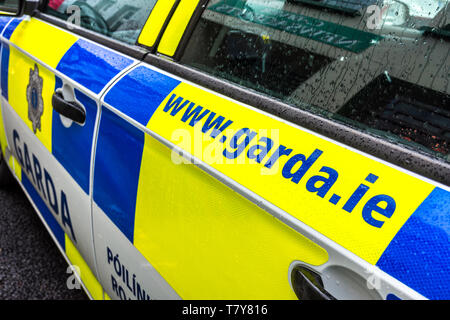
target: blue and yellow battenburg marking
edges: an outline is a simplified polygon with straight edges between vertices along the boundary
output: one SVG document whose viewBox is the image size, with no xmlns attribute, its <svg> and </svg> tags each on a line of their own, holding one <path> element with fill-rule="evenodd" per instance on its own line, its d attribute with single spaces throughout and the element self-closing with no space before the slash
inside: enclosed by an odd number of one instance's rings
<svg viewBox="0 0 450 320">
<path fill-rule="evenodd" d="M 211 166 L 370 263 L 376 265 L 427 297 L 446 298 L 448 294 L 437 286 L 435 277 L 439 277 L 439 283 L 448 283 L 450 254 L 448 241 L 436 235 L 448 235 L 449 225 L 423 219 L 424 212 L 428 216 L 432 207 L 436 220 L 445 219 L 449 214 L 450 193 L 411 175 L 254 110 L 145 67 L 138 67 L 121 80 L 106 96 L 105 101 L 118 110 Z M 247 218 L 251 215 L 240 212 L 237 193 L 227 198 L 224 188 L 233 193 L 215 180 L 210 182 L 198 168 L 184 164 L 177 166 L 170 162 L 170 151 L 110 111 L 106 111 L 101 123 L 97 159 L 103 159 L 100 166 L 110 165 L 94 180 L 102 181 L 94 192 L 94 199 L 135 245 L 155 266 L 174 288 L 189 288 L 189 278 L 209 279 L 212 265 L 224 265 L 224 260 L 234 252 L 225 250 L 233 247 L 235 241 L 245 247 L 244 235 L 253 234 L 252 224 L 245 231 L 237 228 L 240 213 Z M 113 199 L 115 194 L 108 191 L 107 186 L 117 192 L 122 186 L 106 174 L 114 169 L 132 188 L 125 198 Z M 186 148 L 196 142 L 181 144 L 175 132 L 181 129 L 187 131 L 190 140 L 200 133 L 204 138 L 200 149 Z M 114 156 L 109 150 L 121 150 L 126 149 L 140 165 L 139 171 L 119 155 Z M 221 272 L 232 278 L 226 271 L 246 272 L 229 262 Z M 279 247 L 287 246 L 278 233 L 269 239 Z M 234 260 L 254 265 L 238 249 Z M 181 268 L 176 261 L 183 261 L 183 268 L 188 268 L 190 273 L 184 277 L 176 274 Z M 420 230 L 413 244 L 406 244 L 404 239 L 412 238 L 412 229 Z M 201 288 L 195 292 L 178 292 L 183 297 L 201 296 Z M 302 260 L 304 256 L 291 249 L 289 258 Z M 320 249 L 311 260 L 320 264 Z M 137 86 L 142 95 L 137 98 L 131 95 Z M 284 297 L 278 285 L 271 290 Z M 178 252 L 174 261 L 166 252 Z M 430 228 L 438 232 L 431 236 L 425 230 Z M 214 224 L 222 222 L 224 234 Z M 208 294 L 214 295 L 213 285 L 209 284 Z M 225 253 L 211 258 L 211 251 Z M 210 157 L 204 156 L 212 150 L 217 154 Z M 117 126 L 124 131 L 120 134 L 113 130 Z M 426 259 L 441 262 L 423 264 Z M 269 135 L 271 129 L 277 129 L 276 135 Z M 227 201 L 221 201 L 217 188 Z M 420 251 L 421 255 L 411 254 L 411 250 Z M 131 139 L 117 137 L 126 133 Z M 199 261 L 209 267 L 202 267 L 194 261 Z M 226 239 L 226 243 L 217 243 L 218 239 Z M 266 213 L 258 212 L 260 220 Z M 268 240 L 259 234 L 257 239 Z M 189 252 L 189 248 L 196 248 L 196 252 Z M 405 268 L 410 269 L 409 273 L 402 272 Z M 220 236 L 214 237 L 209 230 Z"/>
<path fill-rule="evenodd" d="M 99 94 L 104 88 L 118 73 L 131 64 L 133 60 L 59 29 L 39 20 L 33 18 L 28 21 L 13 18 L 2 35 L 14 45 L 2 44 L 2 58 L 1 83 L 3 96 L 31 131 L 35 131 L 35 135 L 45 147 L 61 164 L 85 192 L 89 195 L 91 153 L 95 123 L 97 115 L 97 102 L 91 97 Z M 20 137 L 16 136 L 14 141 L 22 157 L 14 160 L 12 166 L 17 177 L 21 181 L 71 262 L 81 266 L 81 278 L 94 297 L 102 297 L 98 292 L 99 284 L 72 242 L 52 215 L 42 198 L 50 197 L 48 185 L 53 185 L 52 178 L 34 155 L 26 154 L 26 146 L 20 144 Z M 86 121 L 83 126 L 73 125 L 69 128 L 63 127 L 60 117 L 52 108 L 52 96 L 55 91 L 63 87 L 64 79 L 54 74 L 53 70 L 78 83 L 82 89 L 74 89 L 75 98 L 86 108 Z M 30 70 L 43 79 L 43 90 L 37 94 L 42 95 L 44 106 L 40 119 L 42 125 L 38 128 L 33 128 L 33 122 L 29 117 L 29 102 L 26 95 L 27 87 L 31 82 Z M 49 203 L 55 213 L 63 216 L 62 223 L 68 229 L 72 239 L 76 242 L 76 234 L 71 226 L 70 219 L 66 190 L 59 190 Z M 6 145 L 6 136 L 3 138 L 4 128 L 1 133 L 2 146 Z M 5 22 L 0 19 L 0 26 Z"/>
<path fill-rule="evenodd" d="M 79 277 L 94 299 L 102 299 L 103 295 L 103 289 L 88 265 L 76 247 L 76 238 L 72 224 L 69 211 L 68 198 L 63 189 L 58 191 L 55 187 L 54 179 L 43 165 L 31 151 L 26 143 L 21 143 L 21 138 L 15 129 L 13 132 L 14 148 L 18 157 L 14 159 L 14 172 L 18 180 L 21 181 L 23 187 L 40 214 L 43 220 L 53 235 L 60 248 L 65 254 L 67 258 L 76 269 L 72 270 L 78 273 Z M 60 218 L 61 224 L 55 218 L 54 214 Z M 32 162 L 33 164 L 33 169 L 29 170 Z M 61 225 L 66 229 L 66 234 Z"/>
<path fill-rule="evenodd" d="M 59 119 L 59 114 L 52 110 L 52 97 L 54 92 L 62 87 L 63 81 L 51 70 L 54 69 L 81 85 L 87 91 L 97 95 L 122 70 L 132 64 L 133 60 L 100 46 L 82 39 L 37 19 L 32 19 L 28 21 L 18 21 L 14 27 L 14 32 L 10 36 L 10 41 L 45 65 L 40 65 L 11 45 L 9 57 L 2 61 L 8 61 L 8 66 L 5 70 L 5 82 L 2 81 L 3 92 L 11 105 L 28 126 L 32 129 L 32 124 L 28 116 L 28 104 L 27 97 L 23 93 L 29 83 L 30 70 L 37 67 L 43 80 L 44 87 L 42 93 L 44 104 L 44 110 L 41 120 L 41 129 L 35 133 L 38 138 L 72 176 L 87 194 L 89 193 L 90 169 L 91 152 L 95 122 L 97 114 L 97 105 L 96 101 L 78 89 L 74 91 L 76 99 L 82 103 L 86 110 L 86 123 L 82 126 L 72 126 L 66 129 Z M 5 32 L 12 29 L 10 22 Z"/>
<path fill-rule="evenodd" d="M 218 171 L 262 197 L 370 263 L 374 264 L 427 297 L 437 299 L 448 299 L 448 291 L 441 285 L 449 282 L 450 253 L 448 239 L 449 193 L 417 178 L 247 107 L 142 66 L 125 75 L 107 94 L 105 101 L 116 109 L 174 144 L 179 144 L 179 137 L 173 133 L 181 129 L 187 132 L 190 140 L 199 134 L 204 138 L 198 151 L 188 148 L 194 141 L 180 146 Z M 174 164 L 170 150 L 105 107 L 101 119 L 96 160 L 94 200 L 137 248 L 178 292 L 184 298 L 295 298 L 286 278 L 288 264 L 296 258 L 316 266 L 328 260 L 327 252 L 277 220 L 249 201 L 191 164 Z M 75 80 L 91 93 L 98 94 L 113 77 L 133 62 L 129 59 L 35 19 L 28 21 L 13 19 L 5 29 L 3 36 L 50 67 Z M 54 112 L 48 106 L 42 116 L 42 130 L 35 133 L 45 147 L 58 159 L 84 190 L 88 193 L 89 168 L 92 139 L 92 122 L 88 122 L 85 133 L 58 131 Z M 27 116 L 27 104 L 24 85 L 35 62 L 13 47 L 2 45 L 1 85 L 3 94 L 22 119 L 32 128 Z M 51 105 L 51 94 L 64 83 L 44 66 L 37 64 L 44 80 L 43 99 L 46 106 Z M 46 207 L 38 204 L 39 200 L 26 175 L 16 168 L 16 173 L 44 216 Z M 75 95 L 86 107 L 89 119 L 95 119 L 96 113 L 93 100 L 77 90 Z M 78 161 L 73 161 L 64 151 L 64 138 L 72 140 Z M 67 246 L 67 237 L 50 221 L 51 228 L 60 244 Z M 264 276 L 265 282 L 256 281 L 255 273 Z M 42 44 L 42 33 L 50 40 Z M 73 69 L 76 64 L 82 64 L 83 68 Z M 229 283 L 237 284 L 232 292 Z"/>
<path fill-rule="evenodd" d="M 4 122 L 2 114 L 2 112 L 0 112 L 0 141 L 1 149 L 3 150 L 0 150 L 4 155 L 7 145 L 7 139 L 5 130 L 4 126 Z M 9 23 L 12 18 L 8 17 L 0 16 L 0 34 L 2 34 L 4 29 L 8 23 Z M 0 43 L 0 58 L 2 57 L 4 49 L 5 50 L 7 50 L 6 45 L 1 42 Z M 1 61 L 0 62 L 0 89 L 1 87 L 3 74 L 2 72 L 2 68 Z"/>
</svg>

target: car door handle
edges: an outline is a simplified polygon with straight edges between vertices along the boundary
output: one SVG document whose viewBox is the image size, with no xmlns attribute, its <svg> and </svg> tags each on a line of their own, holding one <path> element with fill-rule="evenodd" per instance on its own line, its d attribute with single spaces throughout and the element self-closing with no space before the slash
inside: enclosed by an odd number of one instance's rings
<svg viewBox="0 0 450 320">
<path fill-rule="evenodd" d="M 61 91 L 58 91 L 53 94 L 52 103 L 54 110 L 63 116 L 79 124 L 84 124 L 86 119 L 86 113 L 83 107 L 78 103 L 74 101 L 69 101 L 65 100 L 63 96 Z"/>
<path fill-rule="evenodd" d="M 323 283 L 321 278 L 318 274 L 313 271 L 303 267 L 296 267 L 292 272 L 291 276 L 291 280 L 294 291 L 297 296 L 300 300 L 337 300 L 333 296 L 324 289 Z"/>
</svg>

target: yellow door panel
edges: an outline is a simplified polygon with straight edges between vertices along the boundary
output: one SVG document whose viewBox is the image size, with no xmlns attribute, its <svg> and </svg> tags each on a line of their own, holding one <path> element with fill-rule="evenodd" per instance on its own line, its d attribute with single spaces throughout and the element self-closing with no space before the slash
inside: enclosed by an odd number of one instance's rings
<svg viewBox="0 0 450 320">
<path fill-rule="evenodd" d="M 30 19 L 29 21 L 25 20 L 20 23 L 15 30 L 10 40 L 16 45 L 39 60 L 46 63 L 48 67 L 56 69 L 57 66 L 61 59 L 77 40 L 77 37 L 67 32 L 42 21 L 35 19 Z"/>
<path fill-rule="evenodd" d="M 77 267 L 76 271 L 79 272 L 79 276 L 81 280 L 89 292 L 93 299 L 98 300 L 103 300 L 103 289 L 101 285 L 82 256 L 66 233 L 65 238 L 65 248 L 66 254 L 72 265 L 73 266 Z"/>
<path fill-rule="evenodd" d="M 33 61 L 17 49 L 11 46 L 10 50 L 9 83 L 8 89 L 9 101 L 10 104 L 19 116 L 32 132 L 33 130 L 39 139 L 51 154 L 52 151 L 52 118 L 53 114 L 52 97 L 55 90 L 55 77 L 54 73 Z M 42 85 L 43 112 L 39 126 L 33 128 L 33 123 L 29 116 L 29 107 L 27 91 L 30 82 L 30 78 L 32 71 L 36 72 L 38 70 Z"/>
<path fill-rule="evenodd" d="M 172 161 L 169 149 L 150 137 L 146 136 L 139 183 L 136 211 L 134 245 L 141 252 L 183 299 L 274 299 L 297 299 L 289 284 L 288 272 L 289 266 L 295 259 L 314 265 L 324 264 L 328 258 L 327 252 L 238 194 L 204 172 L 193 164 L 176 164 Z"/>
</svg>

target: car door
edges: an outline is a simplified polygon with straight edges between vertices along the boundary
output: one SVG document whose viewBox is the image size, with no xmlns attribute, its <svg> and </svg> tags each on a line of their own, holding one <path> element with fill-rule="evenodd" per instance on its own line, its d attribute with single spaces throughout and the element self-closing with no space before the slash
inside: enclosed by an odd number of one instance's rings
<svg viewBox="0 0 450 320">
<path fill-rule="evenodd" d="M 449 208 L 449 184 L 448 139 L 445 135 L 450 127 L 448 75 L 445 66 L 449 65 L 449 43 L 444 35 L 448 20 L 449 5 L 447 1 L 427 3 L 434 8 L 430 12 L 423 1 L 398 2 L 394 1 L 382 8 L 379 28 L 369 24 L 376 1 L 366 1 L 355 16 L 347 16 L 350 5 L 343 3 L 315 3 L 312 7 L 300 1 L 224 1 L 209 2 L 185 47 L 163 52 L 190 67 L 223 80 L 215 83 L 196 73 L 197 83 L 299 125 L 298 130 L 309 136 L 301 137 L 287 130 L 280 124 L 263 124 L 263 120 L 222 103 L 213 104 L 213 98 L 202 100 L 203 96 L 189 86 L 174 90 L 172 99 L 184 98 L 232 120 L 242 118 L 242 124 L 238 142 L 218 136 L 220 143 L 228 140 L 222 156 L 233 157 L 271 169 L 272 175 L 252 174 L 249 166 L 242 170 L 213 163 L 213 167 L 257 194 L 253 201 L 260 204 L 261 197 L 277 207 L 266 210 L 306 236 L 310 227 L 328 239 L 323 242 L 317 236 L 307 237 L 328 251 L 326 264 L 308 267 L 318 276 L 316 285 L 337 298 L 413 298 L 448 299 L 448 294 L 439 283 L 448 283 L 447 273 L 450 249 L 447 241 Z M 185 123 L 184 128 L 195 131 L 195 123 L 185 122 L 187 107 L 163 104 L 164 108 L 160 118 L 154 116 L 148 125 L 156 130 L 165 129 L 164 137 L 169 140 L 171 116 Z M 279 142 L 270 147 L 257 128 L 279 128 Z M 291 279 L 293 288 L 302 281 L 298 272 L 292 272 Z M 299 255 L 291 271 L 307 266 Z M 223 83 L 234 83 L 247 89 L 227 87 Z M 197 123 L 197 131 L 205 122 L 206 116 Z M 295 291 L 299 297 L 304 297 L 305 289 Z M 164 120 L 164 128 L 159 127 L 154 121 Z M 280 169 L 273 168 L 273 159 L 277 159 Z M 248 88 L 258 91 L 262 95 L 253 95 Z M 291 222 L 293 216 L 304 224 Z M 312 136 L 320 138 L 321 142 L 312 140 Z"/>
<path fill-rule="evenodd" d="M 93 202 L 93 226 L 92 230 L 94 237 L 89 239 L 94 246 L 97 269 L 96 277 L 101 285 L 106 291 L 105 298 L 123 299 L 178 298 L 178 296 L 164 280 L 142 256 L 139 252 L 129 245 L 128 240 L 111 220 L 118 219 L 119 224 L 127 225 L 129 211 L 127 206 L 133 195 L 133 186 L 126 181 L 133 178 L 134 171 L 139 169 L 137 160 L 131 151 L 135 143 L 135 139 L 139 139 L 130 126 L 121 126 L 122 120 L 114 118 L 112 113 L 102 106 L 103 97 L 114 82 L 121 78 L 126 71 L 136 65 L 138 61 L 90 42 L 97 48 L 98 57 L 94 60 L 90 57 L 84 57 L 98 73 L 98 77 L 94 74 L 78 74 L 84 81 L 94 81 L 107 72 L 110 65 L 121 65 L 107 83 L 103 83 L 95 98 L 98 103 L 96 131 L 102 126 L 102 138 L 97 143 L 97 135 L 94 136 L 95 145 L 92 154 L 91 163 L 98 163 L 92 169 L 90 195 Z M 66 0 L 61 4 L 50 1 L 38 17 L 58 25 L 63 28 L 67 28 L 66 21 L 69 17 L 66 11 L 70 8 L 81 8 L 81 27 L 74 29 L 75 33 L 80 33 L 96 41 L 141 59 L 147 52 L 151 51 L 158 39 L 167 18 L 173 9 L 176 1 L 107 1 L 103 0 L 81 1 Z M 114 145 L 103 149 L 103 139 L 113 139 Z M 132 105 L 135 98 L 142 92 L 137 88 L 132 88 L 135 96 L 126 103 Z M 93 177 L 101 175 L 106 170 L 108 177 L 93 182 Z M 81 66 L 74 60 L 71 64 L 76 75 Z M 97 213 L 99 205 L 108 213 L 110 217 Z M 113 116 L 112 124 L 103 124 Z M 104 187 L 113 194 L 104 192 Z M 95 33 L 87 32 L 91 28 Z M 102 34 L 107 37 L 99 37 L 98 34 Z M 74 54 L 74 59 L 81 56 Z M 102 146 L 97 151 L 98 145 Z"/>
<path fill-rule="evenodd" d="M 91 200 L 92 192 L 92 164 L 95 147 L 96 130 L 101 110 L 99 104 L 101 95 L 115 78 L 137 61 L 133 58 L 105 47 L 72 32 L 73 28 L 83 29 L 87 26 L 99 33 L 106 30 L 100 28 L 114 29 L 116 38 L 123 39 L 139 34 L 155 2 L 148 2 L 139 9 L 128 5 L 128 11 L 134 13 L 139 12 L 132 26 L 122 31 L 118 25 L 111 26 L 114 16 L 108 24 L 101 24 L 107 17 L 104 9 L 95 10 L 85 2 L 78 3 L 71 1 L 57 3 L 50 1 L 48 9 L 66 18 L 70 17 L 69 6 L 78 8 L 81 12 L 82 25 L 74 25 L 65 29 L 41 18 L 13 18 L 8 21 L 2 34 L 2 74 L 1 78 L 2 98 L 2 110 L 9 153 L 13 155 L 16 176 L 54 236 L 62 251 L 73 265 L 77 265 L 80 276 L 92 297 L 103 298 L 103 292 L 97 278 L 92 232 Z M 120 7 L 112 9 L 112 14 L 122 11 Z M 144 55 L 138 49 L 135 56 Z M 65 19 L 62 26 L 67 27 Z"/>
<path fill-rule="evenodd" d="M 12 19 L 3 32 L 2 71 L 2 107 L 8 144 L 17 165 L 15 173 L 32 200 L 53 227 L 60 247 L 65 253 L 70 241 L 79 251 L 88 265 L 95 267 L 93 252 L 90 219 L 90 165 L 95 123 L 97 116 L 97 105 L 95 96 L 102 87 L 87 88 L 70 74 L 74 70 L 72 62 L 64 59 L 70 59 L 71 53 L 67 54 L 69 50 L 82 51 L 78 37 L 35 18 L 30 20 Z M 58 93 L 61 101 L 69 109 L 71 104 L 79 106 L 85 115 L 85 119 L 78 123 L 62 116 L 55 110 L 53 101 Z M 59 223 L 53 223 L 54 219 Z"/>
<path fill-rule="evenodd" d="M 414 92 L 427 92 L 433 99 L 435 113 L 442 115 L 448 99 L 448 89 L 438 66 L 446 63 L 448 43 L 439 40 L 415 49 L 433 52 L 437 58 L 435 64 L 416 63 L 427 72 L 436 67 L 432 84 L 407 72 L 412 66 L 379 61 L 393 45 L 385 34 L 412 28 L 406 21 L 397 22 L 395 8 L 387 13 L 401 28 L 388 24 L 381 35 L 363 28 L 358 18 L 344 18 L 348 9 L 336 5 L 335 11 L 312 9 L 290 1 L 201 1 L 181 1 L 175 9 L 154 53 L 147 55 L 144 62 L 125 73 L 103 97 L 94 174 L 93 211 L 95 246 L 102 282 L 111 298 L 136 298 L 139 283 L 141 299 L 143 282 L 149 297 L 178 297 L 186 299 L 275 299 L 315 298 L 328 299 L 436 299 L 449 297 L 439 283 L 448 282 L 449 247 L 446 238 L 449 207 L 448 164 L 429 146 L 424 156 L 423 142 L 401 121 L 395 124 L 410 133 L 407 140 L 402 132 L 393 144 L 391 135 L 382 135 L 380 127 L 370 124 L 367 132 L 356 130 L 343 120 L 350 105 L 351 124 L 363 120 L 354 114 L 358 110 L 370 118 L 375 113 L 362 108 L 374 99 L 379 103 L 392 96 L 407 104 L 406 111 L 422 107 L 422 99 Z M 150 266 L 147 281 L 142 266 Z M 363 78 L 363 88 L 358 87 L 357 78 Z M 414 139 L 413 149 L 404 146 Z M 415 32 L 416 40 L 425 35 Z M 441 134 L 431 139 L 445 139 Z"/>
</svg>

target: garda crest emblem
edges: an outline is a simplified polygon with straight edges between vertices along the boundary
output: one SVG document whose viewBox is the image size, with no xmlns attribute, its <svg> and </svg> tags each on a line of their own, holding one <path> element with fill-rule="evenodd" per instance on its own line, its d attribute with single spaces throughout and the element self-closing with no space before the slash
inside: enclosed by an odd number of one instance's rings
<svg viewBox="0 0 450 320">
<path fill-rule="evenodd" d="M 39 76 L 39 69 L 36 63 L 34 69 L 30 69 L 29 83 L 27 87 L 28 114 L 28 118 L 32 123 L 34 134 L 37 130 L 41 131 L 41 119 L 43 112 L 44 105 L 42 96 L 43 84 L 43 78 Z"/>
</svg>

